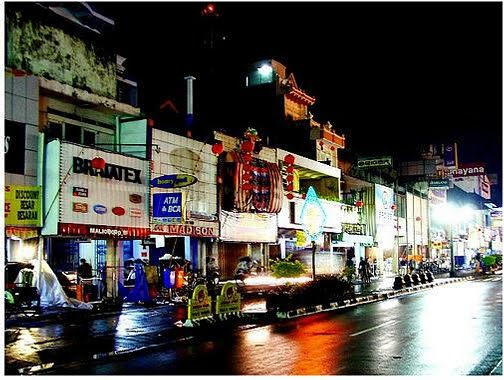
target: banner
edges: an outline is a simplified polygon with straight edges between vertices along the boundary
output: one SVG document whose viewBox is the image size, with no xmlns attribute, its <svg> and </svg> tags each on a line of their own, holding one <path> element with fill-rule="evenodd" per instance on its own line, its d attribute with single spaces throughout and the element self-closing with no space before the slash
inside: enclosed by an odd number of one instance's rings
<svg viewBox="0 0 504 380">
<path fill-rule="evenodd" d="M 5 202 L 4 206 L 5 218 L 4 222 L 6 226 L 23 226 L 38 227 L 42 226 L 42 215 L 41 204 L 42 194 L 40 186 L 19 186 L 9 185 L 5 187 Z"/>
<path fill-rule="evenodd" d="M 221 241 L 250 242 L 275 243 L 277 238 L 277 221 L 276 214 L 262 213 L 237 213 L 221 210 L 220 214 L 221 228 Z"/>
</svg>

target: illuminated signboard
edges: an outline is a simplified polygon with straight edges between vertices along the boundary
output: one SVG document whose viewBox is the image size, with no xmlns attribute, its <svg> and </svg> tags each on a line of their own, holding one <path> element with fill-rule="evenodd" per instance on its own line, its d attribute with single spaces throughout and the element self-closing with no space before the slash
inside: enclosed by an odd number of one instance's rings
<svg viewBox="0 0 504 380">
<path fill-rule="evenodd" d="M 180 223 L 182 220 L 183 204 L 183 200 L 182 193 L 158 193 L 153 195 L 153 220 L 158 223 Z"/>
<path fill-rule="evenodd" d="M 46 170 L 59 171 L 60 187 L 58 193 L 59 206 L 53 203 L 52 207 L 58 211 L 58 222 L 62 223 L 104 226 L 122 229 L 126 227 L 149 228 L 149 210 L 150 198 L 148 185 L 150 178 L 149 161 L 110 152 L 68 143 L 61 143 L 60 152 L 56 152 L 55 156 L 46 160 Z M 99 169 L 93 167 L 93 160 L 97 157 L 101 159 L 103 167 Z M 46 182 L 50 182 L 49 176 Z M 46 204 L 50 207 L 51 203 Z"/>
<path fill-rule="evenodd" d="M 314 189 L 310 186 L 308 190 L 304 205 L 301 212 L 301 219 L 303 227 L 305 234 L 309 237 L 311 241 L 316 241 L 320 237 L 322 233 L 322 229 L 325 223 L 326 219 L 326 215 L 324 210 L 320 202 Z"/>
<path fill-rule="evenodd" d="M 37 186 L 5 186 L 5 203 L 4 205 L 5 217 L 4 221 L 6 226 L 25 226 L 38 227 L 42 225 L 41 200 L 42 196 L 41 187 Z"/>
<path fill-rule="evenodd" d="M 188 186 L 194 184 L 199 180 L 195 176 L 187 174 L 173 174 L 169 175 L 166 175 L 159 177 L 151 179 L 151 186 L 159 188 L 179 188 Z"/>
</svg>

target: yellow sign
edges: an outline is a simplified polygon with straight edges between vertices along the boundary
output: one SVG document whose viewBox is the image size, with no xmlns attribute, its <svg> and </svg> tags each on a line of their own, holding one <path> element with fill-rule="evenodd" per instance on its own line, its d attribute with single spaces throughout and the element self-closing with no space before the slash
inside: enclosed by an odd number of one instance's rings
<svg viewBox="0 0 504 380">
<path fill-rule="evenodd" d="M 7 185 L 5 188 L 5 203 L 4 207 L 5 217 L 5 225 L 10 226 L 25 226 L 38 227 L 42 226 L 42 213 L 41 206 L 42 192 L 40 186 L 27 186 Z"/>
<path fill-rule="evenodd" d="M 303 231 L 297 230 L 296 231 L 296 246 L 299 247 L 305 247 L 308 243 L 306 236 Z"/>
<path fill-rule="evenodd" d="M 191 320 L 199 319 L 209 317 L 211 316 L 211 298 L 209 297 L 206 285 L 197 285 L 194 290 L 191 298 L 188 303 L 188 319 Z"/>
<path fill-rule="evenodd" d="M 221 294 L 217 296 L 216 307 L 216 314 L 235 312 L 240 312 L 241 308 L 241 298 L 239 293 L 238 293 L 236 284 L 229 282 L 222 287 Z"/>
</svg>

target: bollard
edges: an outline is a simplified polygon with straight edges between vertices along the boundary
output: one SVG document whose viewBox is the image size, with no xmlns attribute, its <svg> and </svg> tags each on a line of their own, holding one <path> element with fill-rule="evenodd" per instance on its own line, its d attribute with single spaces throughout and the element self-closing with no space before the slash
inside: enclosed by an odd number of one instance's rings
<svg viewBox="0 0 504 380">
<path fill-rule="evenodd" d="M 393 288 L 393 289 L 397 290 L 402 289 L 403 285 L 403 280 L 401 276 L 396 276 L 394 281 Z"/>
<path fill-rule="evenodd" d="M 417 273 L 413 273 L 411 276 L 412 280 L 414 285 L 418 285 L 420 282 L 419 277 Z"/>
<path fill-rule="evenodd" d="M 427 271 L 425 272 L 427 279 L 428 282 L 432 282 L 434 281 L 434 277 L 432 272 L 431 271 Z"/>
<path fill-rule="evenodd" d="M 421 283 L 424 284 L 427 282 L 426 279 L 426 277 L 424 273 L 422 272 L 419 273 L 419 278 Z"/>
<path fill-rule="evenodd" d="M 411 276 L 409 274 L 405 274 L 403 277 L 404 283 L 406 287 L 411 287 L 412 285 Z"/>
</svg>

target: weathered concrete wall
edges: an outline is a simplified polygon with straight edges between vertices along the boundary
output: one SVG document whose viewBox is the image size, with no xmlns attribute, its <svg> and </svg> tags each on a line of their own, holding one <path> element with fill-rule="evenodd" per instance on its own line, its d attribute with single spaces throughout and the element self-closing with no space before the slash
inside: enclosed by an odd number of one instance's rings
<svg viewBox="0 0 504 380">
<path fill-rule="evenodd" d="M 114 55 L 93 43 L 68 34 L 62 29 L 49 25 L 45 25 L 43 21 L 28 19 L 22 12 L 14 11 L 7 14 L 7 66 L 26 71 L 35 75 L 50 79 L 103 96 L 114 99 L 116 98 L 116 68 Z"/>
</svg>

